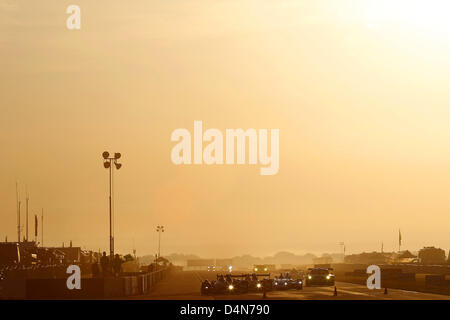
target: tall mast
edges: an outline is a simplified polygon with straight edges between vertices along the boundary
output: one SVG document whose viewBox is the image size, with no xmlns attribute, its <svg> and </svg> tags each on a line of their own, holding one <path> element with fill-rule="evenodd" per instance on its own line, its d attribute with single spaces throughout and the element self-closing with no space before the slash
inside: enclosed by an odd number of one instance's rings
<svg viewBox="0 0 450 320">
<path fill-rule="evenodd" d="M 36 214 L 34 215 L 35 221 L 35 225 L 34 240 L 37 245 L 38 241 L 38 215 Z"/>
<path fill-rule="evenodd" d="M 17 224 L 18 240 L 19 244 L 21 240 L 20 223 L 20 208 L 21 204 L 19 196 L 18 185 L 17 180 L 16 182 L 16 190 L 17 208 Z"/>
<path fill-rule="evenodd" d="M 28 228 L 29 214 L 29 210 L 28 212 L 29 206 L 29 200 L 28 191 L 26 187 L 26 240 L 28 243 L 29 237 L 28 239 L 29 233 Z"/>
<path fill-rule="evenodd" d="M 44 211 L 42 207 L 41 223 L 41 245 L 43 248 L 44 244 L 44 223 L 43 225 L 44 217 Z"/>
</svg>

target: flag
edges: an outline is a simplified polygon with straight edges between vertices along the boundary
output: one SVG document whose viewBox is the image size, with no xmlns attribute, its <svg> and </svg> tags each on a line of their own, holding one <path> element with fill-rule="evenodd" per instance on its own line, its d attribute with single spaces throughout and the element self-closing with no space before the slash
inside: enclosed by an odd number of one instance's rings
<svg viewBox="0 0 450 320">
<path fill-rule="evenodd" d="M 402 238 L 400 228 L 399 230 L 399 246 L 401 246 L 402 242 Z"/>
<path fill-rule="evenodd" d="M 39 236 L 38 235 L 38 218 L 36 214 L 35 216 L 35 237 Z"/>
</svg>

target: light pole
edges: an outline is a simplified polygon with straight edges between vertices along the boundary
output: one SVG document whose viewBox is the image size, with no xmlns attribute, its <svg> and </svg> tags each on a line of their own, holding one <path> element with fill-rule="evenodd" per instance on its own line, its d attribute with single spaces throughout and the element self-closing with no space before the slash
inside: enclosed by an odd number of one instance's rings
<svg viewBox="0 0 450 320">
<path fill-rule="evenodd" d="M 104 167 L 109 170 L 109 213 L 110 235 L 110 259 L 112 260 L 114 257 L 114 241 L 113 218 L 113 198 L 112 200 L 113 194 L 113 163 L 117 170 L 121 169 L 122 164 L 118 163 L 117 160 L 120 159 L 121 155 L 120 153 L 114 153 L 114 157 L 110 157 L 110 153 L 106 151 L 102 154 L 104 161 Z"/>
<path fill-rule="evenodd" d="M 157 231 L 159 235 L 158 250 L 158 259 L 161 255 L 160 254 L 160 247 L 161 233 L 164 232 L 164 226 L 157 226 L 156 231 Z"/>
</svg>

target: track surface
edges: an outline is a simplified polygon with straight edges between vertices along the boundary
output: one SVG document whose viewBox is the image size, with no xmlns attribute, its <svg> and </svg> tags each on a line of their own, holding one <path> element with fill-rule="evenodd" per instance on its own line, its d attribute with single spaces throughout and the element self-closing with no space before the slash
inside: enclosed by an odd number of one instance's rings
<svg viewBox="0 0 450 320">
<path fill-rule="evenodd" d="M 364 286 L 355 284 L 340 282 L 336 282 L 338 295 L 333 297 L 334 287 L 305 287 L 301 290 L 271 291 L 267 293 L 267 299 L 288 300 L 450 300 L 450 296 L 393 289 L 388 289 L 388 294 L 384 294 L 384 290 L 370 290 Z M 182 300 L 208 300 L 212 299 L 225 300 L 231 299 L 242 300 L 253 300 L 262 299 L 262 293 L 256 293 L 225 295 L 205 296 L 200 295 L 200 284 L 201 279 L 214 279 L 216 274 L 204 271 L 186 271 L 173 274 L 156 285 L 154 289 L 148 294 L 144 296 L 129 297 L 132 299 L 141 299 Z"/>
</svg>

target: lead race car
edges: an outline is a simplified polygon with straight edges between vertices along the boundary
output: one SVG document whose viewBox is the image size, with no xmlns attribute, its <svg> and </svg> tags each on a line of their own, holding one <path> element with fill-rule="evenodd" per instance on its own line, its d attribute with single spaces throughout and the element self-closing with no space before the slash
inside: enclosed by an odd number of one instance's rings
<svg viewBox="0 0 450 320">
<path fill-rule="evenodd" d="M 248 291 L 248 284 L 245 280 L 239 279 L 234 279 L 232 275 L 228 274 L 226 275 L 216 274 L 216 280 L 211 281 L 207 280 L 202 281 L 201 288 L 201 295 L 216 294 L 225 294 L 244 293 Z"/>
<path fill-rule="evenodd" d="M 285 274 L 281 273 L 280 276 L 276 277 L 275 278 L 273 282 L 273 286 L 275 290 L 283 290 L 294 289 L 299 290 L 303 289 L 303 279 L 299 278 L 293 279 L 287 271 Z"/>
<path fill-rule="evenodd" d="M 252 273 L 254 274 L 249 274 L 241 275 L 239 276 L 243 277 L 248 284 L 248 291 L 251 292 L 257 292 L 265 290 L 267 291 L 272 289 L 272 282 L 270 278 L 270 273 L 264 274 L 260 274 Z M 261 280 L 261 277 L 268 277 L 266 278 L 262 278 Z"/>
<path fill-rule="evenodd" d="M 216 294 L 223 294 L 232 293 L 236 292 L 235 287 L 236 283 L 233 283 L 232 279 L 229 276 L 217 275 L 215 280 L 211 281 L 207 280 L 202 281 L 201 288 L 201 295 Z"/>
<path fill-rule="evenodd" d="M 265 289 L 270 291 L 272 287 L 272 283 L 270 279 L 270 274 L 251 274 L 230 275 L 232 274 L 222 275 L 218 274 L 216 277 L 217 279 L 213 281 L 206 280 L 202 281 L 201 288 L 201 295 L 216 294 L 237 294 L 242 293 L 263 291 Z M 269 278 L 260 279 L 257 277 L 263 277 L 268 276 Z"/>
<path fill-rule="evenodd" d="M 335 284 L 335 277 L 333 273 L 333 268 L 309 268 L 308 271 L 306 278 L 306 286 L 322 285 L 327 286 L 334 286 Z"/>
</svg>

